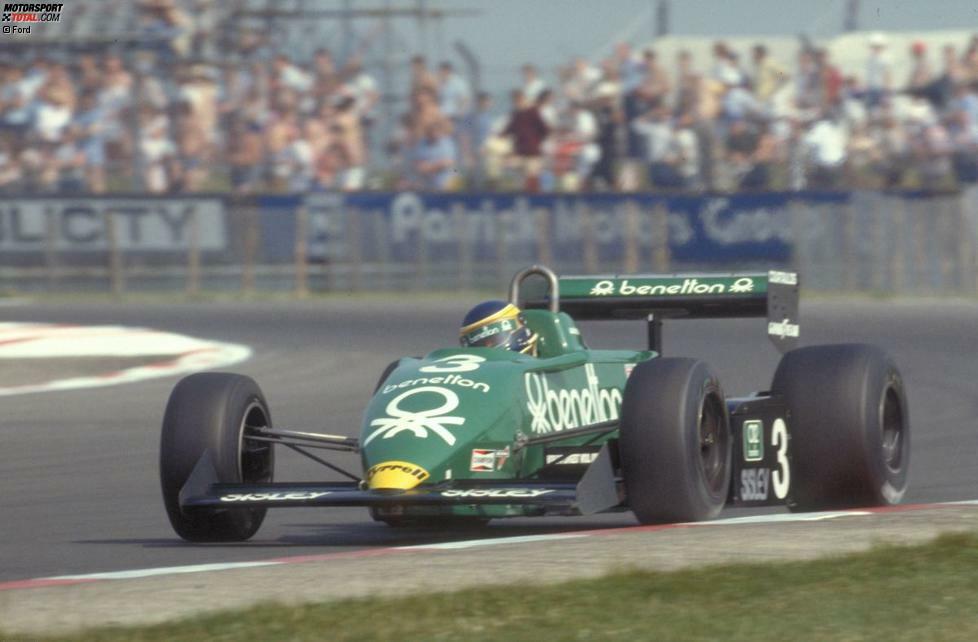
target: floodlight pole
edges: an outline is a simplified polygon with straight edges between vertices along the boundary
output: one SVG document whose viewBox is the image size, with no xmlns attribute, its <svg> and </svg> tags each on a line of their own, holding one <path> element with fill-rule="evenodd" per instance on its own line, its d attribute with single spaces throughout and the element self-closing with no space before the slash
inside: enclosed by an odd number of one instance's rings
<svg viewBox="0 0 978 642">
<path fill-rule="evenodd" d="M 846 7 L 843 29 L 844 32 L 854 32 L 859 30 L 859 0 L 848 0 Z"/>
</svg>

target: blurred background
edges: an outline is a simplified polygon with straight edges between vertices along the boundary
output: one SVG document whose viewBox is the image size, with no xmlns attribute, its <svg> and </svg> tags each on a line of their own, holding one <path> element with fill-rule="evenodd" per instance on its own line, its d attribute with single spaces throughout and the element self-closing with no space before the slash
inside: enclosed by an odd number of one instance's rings
<svg viewBox="0 0 978 642">
<path fill-rule="evenodd" d="M 657 271 L 793 267 L 805 273 L 806 285 L 822 290 L 975 294 L 978 236 L 978 40 L 978 11 L 971 2 L 869 3 L 847 0 L 825 2 L 618 0 L 614 3 L 403 0 L 77 0 L 64 6 L 60 20 L 0 39 L 0 287 L 7 291 L 261 290 L 476 289 L 499 286 L 519 264 L 542 260 L 564 271 Z"/>
</svg>

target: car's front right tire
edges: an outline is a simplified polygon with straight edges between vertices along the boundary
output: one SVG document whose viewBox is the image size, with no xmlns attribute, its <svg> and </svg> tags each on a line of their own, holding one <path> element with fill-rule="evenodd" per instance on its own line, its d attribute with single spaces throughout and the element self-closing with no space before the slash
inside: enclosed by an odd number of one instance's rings
<svg viewBox="0 0 978 642">
<path fill-rule="evenodd" d="M 725 505 L 729 492 L 732 450 L 730 424 L 723 393 L 717 377 L 706 363 L 692 359 L 674 358 L 657 358 L 638 365 L 631 374 L 625 389 L 621 408 L 619 450 L 621 466 L 626 488 L 626 501 L 640 522 L 646 524 L 700 521 L 715 518 Z"/>
</svg>

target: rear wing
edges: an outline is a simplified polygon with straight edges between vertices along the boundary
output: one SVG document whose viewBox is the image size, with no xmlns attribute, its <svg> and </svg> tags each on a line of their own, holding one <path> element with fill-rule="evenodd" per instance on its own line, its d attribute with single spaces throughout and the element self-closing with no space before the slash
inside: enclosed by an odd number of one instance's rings
<svg viewBox="0 0 978 642">
<path fill-rule="evenodd" d="M 567 313 L 577 320 L 618 320 L 643 319 L 649 321 L 649 348 L 661 352 L 661 323 L 663 319 L 692 319 L 766 317 L 768 321 L 767 334 L 776 347 L 783 352 L 796 347 L 799 335 L 798 312 L 799 277 L 795 272 L 778 271 L 724 274 L 630 275 L 568 276 L 558 277 L 545 266 L 533 266 L 522 271 L 514 277 L 510 293 L 511 300 L 518 303 L 520 299 L 520 285 L 527 276 L 540 275 L 547 279 L 549 292 L 528 297 L 522 304 L 528 308 L 546 308 Z"/>
</svg>

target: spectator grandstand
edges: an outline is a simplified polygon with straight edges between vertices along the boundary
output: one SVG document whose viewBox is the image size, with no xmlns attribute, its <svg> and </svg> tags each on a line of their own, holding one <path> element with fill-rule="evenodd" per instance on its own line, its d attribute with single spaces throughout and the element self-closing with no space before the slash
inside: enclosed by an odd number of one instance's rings
<svg viewBox="0 0 978 642">
<path fill-rule="evenodd" d="M 604 60 L 576 58 L 557 69 L 541 69 L 530 63 L 514 71 L 511 104 L 478 86 L 450 61 L 431 61 L 416 55 L 403 75 L 407 96 L 398 115 L 358 49 L 338 54 L 321 46 L 308 53 L 275 45 L 265 24 L 242 19 L 247 3 L 207 0 L 100 1 L 73 3 L 73 19 L 57 25 L 43 39 L 11 38 L 0 50 L 0 191 L 24 194 L 237 192 L 378 189 L 568 191 L 600 190 L 711 191 L 888 188 L 943 189 L 978 180 L 978 36 L 953 31 L 918 35 L 850 33 L 825 44 L 790 38 L 715 40 L 669 37 L 639 48 L 623 42 Z"/>
</svg>

